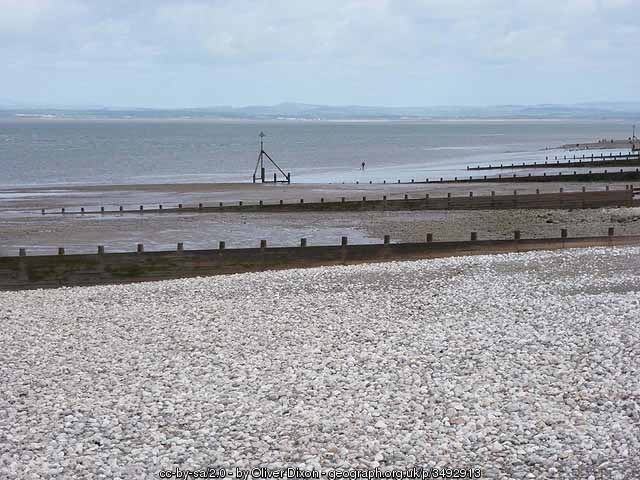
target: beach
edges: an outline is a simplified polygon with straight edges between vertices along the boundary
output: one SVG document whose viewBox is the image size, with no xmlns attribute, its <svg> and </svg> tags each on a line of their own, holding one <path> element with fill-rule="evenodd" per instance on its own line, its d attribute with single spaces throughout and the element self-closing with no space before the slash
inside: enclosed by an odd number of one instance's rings
<svg viewBox="0 0 640 480">
<path fill-rule="evenodd" d="M 637 470 L 640 360 L 638 354 L 640 302 L 640 248 L 625 247 L 483 256 L 269 272 L 124 285 L 0 293 L 3 328 L 0 337 L 0 371 L 4 379 L 0 407 L 0 473 L 3 478 L 150 478 L 170 469 L 197 470 L 208 467 L 277 469 L 287 467 L 315 470 L 439 468 L 481 469 L 482 478 L 632 478 Z"/>
<path fill-rule="evenodd" d="M 178 242 L 183 242 L 186 249 L 215 248 L 220 240 L 230 248 L 257 246 L 265 238 L 271 246 L 290 246 L 299 244 L 300 238 L 307 238 L 310 245 L 333 245 L 339 243 L 341 236 L 348 236 L 351 243 L 379 243 L 384 235 L 390 235 L 394 242 L 424 241 L 427 233 L 433 233 L 435 240 L 468 240 L 470 231 L 477 231 L 480 239 L 511 238 L 514 230 L 520 230 L 524 238 L 558 237 L 561 228 L 567 228 L 572 236 L 604 235 L 609 227 L 615 227 L 617 234 L 640 234 L 640 210 L 636 208 L 620 208 L 585 210 L 526 210 L 363 212 L 214 213 L 177 212 L 130 214 L 41 215 L 41 208 L 79 212 L 82 206 L 96 213 L 102 204 L 113 209 L 122 204 L 136 210 L 142 204 L 153 209 L 162 203 L 167 208 L 182 203 L 186 206 L 242 202 L 257 204 L 259 200 L 276 204 L 281 198 L 286 202 L 333 200 L 343 198 L 357 200 L 365 196 L 369 199 L 416 197 L 423 197 L 427 191 L 432 197 L 467 196 L 471 190 L 475 195 L 512 194 L 515 189 L 520 194 L 539 192 L 580 191 L 584 184 L 564 183 L 497 184 L 371 185 L 301 185 L 277 186 L 246 184 L 195 184 L 112 186 L 84 186 L 49 189 L 13 189 L 0 200 L 0 255 L 16 255 L 19 248 L 27 248 L 30 254 L 55 254 L 58 247 L 64 247 L 68 253 L 94 253 L 98 245 L 104 245 L 108 251 L 133 251 L 137 243 L 144 243 L 148 250 L 174 250 Z M 625 185 L 593 182 L 587 185 L 588 190 L 624 189 Z"/>
</svg>

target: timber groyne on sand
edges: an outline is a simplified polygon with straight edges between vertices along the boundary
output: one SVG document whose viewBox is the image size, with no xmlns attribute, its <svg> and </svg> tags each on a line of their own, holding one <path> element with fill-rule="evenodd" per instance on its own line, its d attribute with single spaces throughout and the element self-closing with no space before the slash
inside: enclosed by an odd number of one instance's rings
<svg viewBox="0 0 640 480">
<path fill-rule="evenodd" d="M 549 161 L 548 156 L 544 163 L 540 162 L 528 163 L 524 162 L 520 164 L 513 163 L 509 164 L 491 164 L 483 166 L 466 166 L 467 171 L 493 170 L 500 169 L 532 169 L 555 168 L 583 168 L 615 166 L 636 166 L 640 165 L 640 153 L 622 154 L 615 155 L 611 154 L 607 156 L 604 155 L 587 157 L 583 155 L 581 158 L 574 155 L 572 159 L 567 159 L 566 154 L 561 160 L 556 156 L 553 161 Z"/>
<path fill-rule="evenodd" d="M 194 205 L 181 204 L 175 205 L 140 205 L 136 208 L 120 206 L 113 209 L 102 207 L 82 207 L 71 210 L 64 208 L 52 210 L 41 209 L 41 215 L 137 214 L 192 213 L 250 212 L 351 211 L 438 210 L 501 209 L 525 208 L 530 209 L 565 209 L 634 206 L 634 185 L 625 185 L 623 189 L 610 189 L 589 191 L 583 186 L 581 191 L 566 192 L 561 187 L 557 193 L 541 193 L 538 188 L 535 193 L 519 194 L 516 188 L 511 194 L 496 195 L 494 191 L 489 195 L 475 195 L 471 192 L 464 196 L 453 196 L 450 192 L 445 196 L 434 197 L 427 193 L 419 197 L 404 195 L 404 199 L 390 199 L 385 195 L 380 198 L 372 198 L 364 196 L 359 199 L 327 199 L 321 198 L 319 202 L 306 202 L 303 198 L 296 202 L 285 202 L 281 200 L 275 203 L 261 201 L 250 203 L 241 201 L 235 202 L 219 202 L 213 205 L 201 203 Z M 505 182 L 512 179 L 505 178 Z"/>
</svg>

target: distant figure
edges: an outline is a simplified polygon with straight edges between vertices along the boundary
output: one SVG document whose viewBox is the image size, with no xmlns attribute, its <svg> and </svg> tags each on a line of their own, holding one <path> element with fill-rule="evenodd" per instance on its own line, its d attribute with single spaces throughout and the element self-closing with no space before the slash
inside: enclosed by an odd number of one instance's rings
<svg viewBox="0 0 640 480">
<path fill-rule="evenodd" d="M 361 165 L 361 168 L 363 172 L 365 169 L 365 162 L 363 161 Z"/>
</svg>

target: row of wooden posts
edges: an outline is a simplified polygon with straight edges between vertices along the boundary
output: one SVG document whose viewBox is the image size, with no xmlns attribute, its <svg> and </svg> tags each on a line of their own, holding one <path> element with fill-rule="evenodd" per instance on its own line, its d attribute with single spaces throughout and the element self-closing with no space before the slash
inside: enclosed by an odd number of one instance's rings
<svg viewBox="0 0 640 480">
<path fill-rule="evenodd" d="M 417 181 L 413 179 L 409 182 L 404 182 L 399 179 L 397 180 L 397 184 L 427 184 L 448 183 L 462 181 L 462 182 L 475 181 L 491 181 L 497 179 L 503 179 L 502 174 L 498 174 L 498 177 L 489 177 L 485 175 L 481 178 L 469 176 L 468 180 L 465 178 L 454 177 L 454 179 L 444 179 L 444 177 L 440 177 L 439 180 L 432 180 L 426 177 L 425 181 Z M 610 172 L 606 169 L 602 172 L 594 172 L 590 170 L 586 173 L 579 174 L 576 170 L 572 174 L 564 175 L 566 177 L 573 175 L 575 176 L 580 175 L 597 175 L 613 173 L 617 172 Z M 534 176 L 529 172 L 526 176 L 514 174 L 510 177 L 503 177 L 506 178 L 525 178 Z M 562 172 L 552 173 L 550 176 L 563 176 Z M 619 173 L 629 172 L 633 173 L 633 170 L 628 170 L 620 169 Z M 640 168 L 636 168 L 634 173 L 640 173 Z M 387 180 L 383 180 L 382 184 L 387 184 Z M 546 177 L 547 173 L 543 172 L 542 176 Z M 368 184 L 373 184 L 373 181 L 369 180 Z M 356 180 L 355 184 L 360 184 L 360 182 Z"/>
<path fill-rule="evenodd" d="M 78 213 L 82 214 L 89 213 L 109 213 L 132 212 L 129 210 L 125 210 L 123 206 L 119 206 L 118 211 L 106 211 L 103 205 L 99 211 L 88 211 L 82 206 L 79 212 L 75 212 L 67 211 L 63 206 L 59 212 L 49 212 L 45 209 L 41 209 L 41 215 L 54 213 L 67 214 Z M 244 206 L 243 201 L 239 201 L 237 205 L 221 202 L 217 205 L 220 207 L 229 206 Z M 634 190 L 634 184 L 626 184 L 625 191 Z M 199 203 L 197 209 L 201 210 L 206 207 L 203 203 Z M 137 211 L 144 212 L 144 205 L 140 205 Z M 264 200 L 259 200 L 258 206 L 265 206 Z M 155 211 L 161 211 L 164 209 L 161 203 Z M 346 197 L 341 197 L 340 203 L 344 203 L 347 201 Z M 517 196 L 519 190 L 513 189 L 513 196 Z M 404 193 L 404 200 L 410 200 L 409 195 Z M 559 193 L 564 193 L 564 187 L 559 187 Z M 183 209 L 184 207 L 181 202 L 176 208 Z M 431 194 L 425 193 L 425 199 L 429 199 Z M 368 201 L 366 196 L 362 196 L 362 202 Z M 583 186 L 581 192 L 587 193 L 586 187 Z M 540 189 L 536 189 L 535 194 L 540 196 Z M 491 197 L 496 196 L 496 192 L 491 190 Z M 606 185 L 604 190 L 609 192 L 610 186 Z M 451 192 L 447 192 L 447 198 L 452 198 Z M 304 199 L 299 199 L 300 205 L 305 203 Z M 474 197 L 473 192 L 469 192 L 469 198 Z M 387 201 L 387 196 L 383 195 L 382 201 Z M 325 203 L 325 199 L 320 197 L 320 203 Z M 284 205 L 284 201 L 279 199 L 279 205 Z M 211 208 L 211 206 L 207 206 L 206 208 Z"/>
<path fill-rule="evenodd" d="M 144 244 L 138 242 L 136 252 L 142 255 L 145 251 Z M 521 231 L 516 229 L 513 233 L 513 240 L 521 240 Z M 341 236 L 341 247 L 348 247 L 348 236 Z M 474 231 L 470 233 L 470 242 L 478 241 L 478 233 Z M 559 236 L 564 239 L 568 238 L 568 229 L 562 228 Z M 391 242 L 391 235 L 384 235 L 383 244 L 388 246 Z M 97 255 L 105 255 L 105 247 L 101 245 L 97 247 Z M 308 246 L 307 238 L 301 238 L 299 247 L 304 248 Z M 426 243 L 432 243 L 434 238 L 432 233 L 426 233 Z M 177 245 L 176 251 L 180 252 L 184 252 L 184 243 L 180 241 Z M 224 240 L 219 242 L 218 250 L 223 251 L 227 248 Z M 23 257 L 27 256 L 27 252 L 26 248 L 19 248 L 19 256 Z M 260 242 L 260 249 L 263 250 L 267 248 L 267 240 L 263 239 Z M 614 227 L 608 227 L 608 237 L 614 237 Z M 58 255 L 65 255 L 65 247 L 58 247 Z"/>
<path fill-rule="evenodd" d="M 598 157 L 592 154 L 590 158 L 582 154 L 582 158 L 576 158 L 576 155 L 573 155 L 573 160 L 580 160 L 577 162 L 572 162 L 579 164 L 588 163 L 600 160 L 609 160 L 622 158 L 627 159 L 637 158 L 640 159 L 640 154 L 633 153 L 627 154 L 623 154 L 621 152 L 617 155 L 610 154 L 609 156 L 602 155 Z M 512 162 L 511 166 L 502 164 L 498 167 L 491 164 L 488 166 L 477 166 L 473 167 L 467 166 L 466 170 L 474 170 L 498 168 L 509 168 L 533 166 L 537 166 L 542 165 L 535 162 L 532 164 L 527 164 L 523 162 L 520 166 Z M 548 165 L 549 156 L 546 156 L 544 165 Z M 556 155 L 554 159 L 558 164 L 560 161 Z M 562 160 L 567 160 L 567 156 L 565 154 Z M 582 160 L 588 160 L 588 162 L 582 162 Z"/>
</svg>

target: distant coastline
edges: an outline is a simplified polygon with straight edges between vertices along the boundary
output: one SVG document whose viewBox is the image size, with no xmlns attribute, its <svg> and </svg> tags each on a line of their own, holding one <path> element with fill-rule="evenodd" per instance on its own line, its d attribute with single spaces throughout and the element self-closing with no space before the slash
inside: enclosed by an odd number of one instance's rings
<svg viewBox="0 0 640 480">
<path fill-rule="evenodd" d="M 221 106 L 202 108 L 136 108 L 91 106 L 87 107 L 77 107 L 46 105 L 20 105 L 0 102 L 0 118 L 78 119 L 165 120 L 211 120 L 230 121 L 243 120 L 266 121 L 394 121 L 398 122 L 460 120 L 480 121 L 523 120 L 599 120 L 640 121 L 640 103 L 610 102 L 567 105 L 519 105 L 463 106 L 401 107 L 367 106 L 339 106 L 287 103 L 271 106 L 251 106 L 243 107 Z"/>
</svg>

